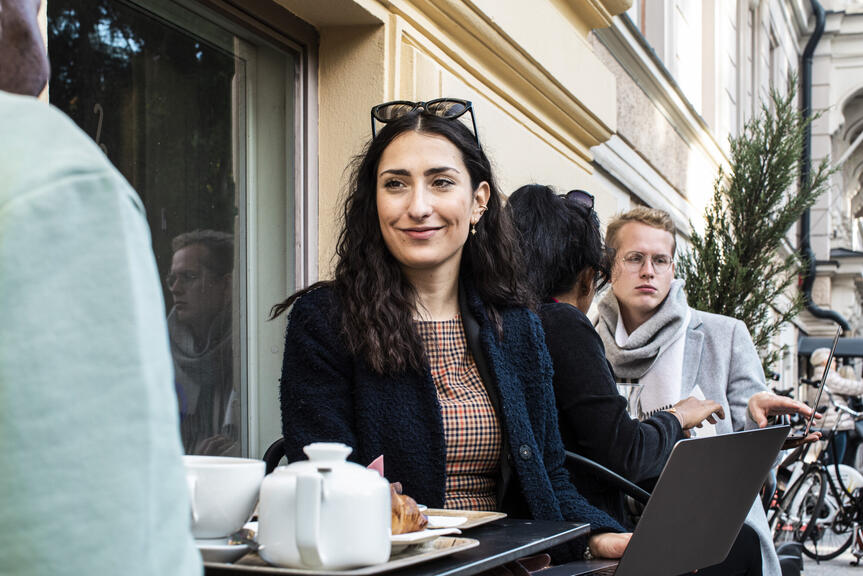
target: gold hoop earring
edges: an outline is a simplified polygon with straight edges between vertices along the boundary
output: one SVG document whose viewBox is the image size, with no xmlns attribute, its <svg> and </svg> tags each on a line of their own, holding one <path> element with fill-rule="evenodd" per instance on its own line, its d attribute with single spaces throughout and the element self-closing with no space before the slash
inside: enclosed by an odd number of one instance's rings
<svg viewBox="0 0 863 576">
<path fill-rule="evenodd" d="M 479 220 L 484 213 L 488 209 L 486 205 L 479 205 L 479 217 L 475 220 L 477 221 L 471 220 L 471 235 L 475 235 L 477 231 L 476 230 L 476 226 Z"/>
</svg>

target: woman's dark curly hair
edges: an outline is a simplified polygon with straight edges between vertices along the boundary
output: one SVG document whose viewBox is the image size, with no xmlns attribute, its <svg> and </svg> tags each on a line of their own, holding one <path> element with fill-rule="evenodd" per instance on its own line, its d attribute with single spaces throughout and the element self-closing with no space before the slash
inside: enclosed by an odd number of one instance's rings
<svg viewBox="0 0 863 576">
<path fill-rule="evenodd" d="M 534 307 L 535 299 L 525 281 L 517 234 L 503 203 L 492 173 L 490 162 L 467 127 L 459 121 L 437 117 L 418 110 L 389 123 L 369 142 L 364 152 L 355 157 L 336 250 L 337 262 L 333 281 L 316 284 L 293 295 L 271 309 L 271 319 L 280 315 L 301 295 L 321 284 L 332 286 L 341 305 L 341 320 L 344 339 L 351 353 L 365 360 L 376 373 L 401 373 L 409 369 L 422 371 L 425 361 L 423 345 L 413 321 L 417 311 L 416 293 L 384 242 L 377 212 L 377 169 L 383 152 L 397 136 L 409 131 L 442 136 L 460 150 L 474 190 L 483 182 L 487 182 L 490 190 L 487 210 L 476 226 L 476 235 L 469 235 L 462 256 L 460 274 L 463 279 L 468 279 L 481 298 L 500 336 L 501 327 L 500 314 L 503 308 L 514 306 Z"/>
<path fill-rule="evenodd" d="M 566 293 L 574 287 L 583 270 L 592 269 L 595 273 L 594 282 L 597 290 L 601 289 L 610 279 L 610 265 L 602 239 L 599 221 L 595 211 L 567 197 L 556 194 L 552 188 L 542 185 L 532 184 L 521 187 L 510 196 L 508 206 L 520 235 L 521 247 L 526 262 L 530 262 L 527 272 L 527 277 L 538 299 L 546 301 L 555 295 Z"/>
</svg>

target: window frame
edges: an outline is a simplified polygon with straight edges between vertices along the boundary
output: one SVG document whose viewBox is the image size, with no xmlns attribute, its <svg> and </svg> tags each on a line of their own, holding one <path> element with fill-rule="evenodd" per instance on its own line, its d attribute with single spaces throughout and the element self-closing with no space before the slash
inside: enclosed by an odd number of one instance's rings
<svg viewBox="0 0 863 576">
<path fill-rule="evenodd" d="M 246 0 L 242 2 L 225 0 L 193 0 L 187 4 L 192 10 L 196 4 L 217 14 L 239 27 L 233 31 L 240 35 L 246 30 L 272 42 L 273 46 L 297 54 L 297 64 L 293 90 L 293 164 L 296 168 L 293 175 L 293 209 L 284 215 L 286 223 L 293 223 L 293 274 L 287 268 L 284 280 L 289 294 L 318 280 L 318 56 L 319 34 L 314 28 L 271 0 Z M 262 270 L 256 240 L 259 230 L 257 219 L 257 196 L 253 184 L 254 148 L 247 148 L 247 190 L 244 223 L 245 234 L 240 237 L 241 248 L 246 255 L 246 265 L 241 271 L 240 281 L 246 288 L 246 306 L 241 312 L 241 364 L 247 368 L 241 376 L 242 401 L 247 410 L 241 438 L 244 456 L 261 457 L 274 438 L 261 435 L 260 393 L 263 380 L 270 377 L 278 381 L 280 374 L 262 374 L 261 358 L 276 353 L 280 364 L 283 339 L 276 345 L 263 346 L 267 319 L 260 316 L 259 280 Z M 248 117 L 247 139 L 252 140 L 254 118 Z M 252 101 L 252 87 L 250 82 L 247 86 L 246 101 Z M 284 330 L 286 320 L 280 319 L 279 326 Z"/>
<path fill-rule="evenodd" d="M 241 367 L 240 384 L 246 412 L 240 436 L 243 456 L 260 457 L 274 438 L 259 435 L 259 391 L 264 380 L 277 384 L 280 373 L 260 375 L 258 357 L 277 354 L 280 367 L 286 320 L 267 326 L 266 316 L 258 313 L 261 271 L 277 256 L 285 259 L 283 283 L 288 294 L 318 280 L 318 57 L 319 35 L 316 29 L 272 0 L 170 0 L 203 19 L 212 21 L 216 17 L 219 24 L 243 40 L 251 35 L 273 47 L 293 54 L 296 59 L 293 86 L 288 91 L 293 99 L 290 117 L 293 122 L 292 133 L 286 133 L 286 138 L 292 138 L 292 146 L 294 173 L 286 175 L 285 195 L 293 195 L 282 221 L 294 234 L 284 240 L 289 251 L 292 247 L 293 269 L 288 267 L 290 251 L 280 255 L 268 254 L 269 259 L 260 267 L 256 236 L 259 232 L 257 224 L 257 196 L 254 186 L 254 117 L 247 112 L 254 93 L 252 84 L 248 81 L 243 99 L 246 107 L 244 141 L 238 144 L 246 150 L 242 179 L 246 191 L 239 207 L 240 220 L 236 240 L 239 253 L 246 256 L 236 272 L 246 304 L 239 307 L 239 359 Z M 41 32 L 48 43 L 48 6 L 43 2 L 39 15 Z M 277 328 L 282 335 L 276 344 L 272 335 L 261 337 L 265 327 L 270 334 Z M 51 100 L 47 84 L 39 98 L 47 103 Z M 147 10 L 137 0 L 117 0 Z M 268 309 L 274 302 L 261 303 Z"/>
</svg>

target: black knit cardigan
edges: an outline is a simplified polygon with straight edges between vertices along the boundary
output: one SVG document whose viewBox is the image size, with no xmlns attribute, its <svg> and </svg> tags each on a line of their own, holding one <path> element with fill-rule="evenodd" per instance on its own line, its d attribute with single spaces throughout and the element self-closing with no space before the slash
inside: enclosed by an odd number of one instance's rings
<svg viewBox="0 0 863 576">
<path fill-rule="evenodd" d="M 379 375 L 348 352 L 341 336 L 339 304 L 331 287 L 319 287 L 296 301 L 289 315 L 280 391 L 283 431 L 289 461 L 304 459 L 303 446 L 316 441 L 339 441 L 353 448 L 350 459 L 364 465 L 383 454 L 387 479 L 403 483 L 404 492 L 432 508 L 444 507 L 446 449 L 441 413 L 435 386 L 427 366 L 422 373 L 410 371 L 397 375 Z M 499 339 L 477 294 L 467 287 L 464 293 L 471 314 L 479 324 L 481 345 L 500 400 L 499 419 L 509 447 L 507 458 L 516 481 L 512 483 L 522 500 L 510 509 L 526 511 L 533 519 L 580 521 L 590 523 L 592 532 L 623 531 L 620 525 L 606 513 L 590 505 L 573 486 L 564 465 L 564 449 L 559 433 L 552 383 L 552 366 L 539 317 L 526 309 L 512 308 L 502 311 L 503 338 Z M 583 549 L 585 539 L 578 539 L 570 549 Z M 555 560 L 566 560 L 558 549 Z"/>
</svg>

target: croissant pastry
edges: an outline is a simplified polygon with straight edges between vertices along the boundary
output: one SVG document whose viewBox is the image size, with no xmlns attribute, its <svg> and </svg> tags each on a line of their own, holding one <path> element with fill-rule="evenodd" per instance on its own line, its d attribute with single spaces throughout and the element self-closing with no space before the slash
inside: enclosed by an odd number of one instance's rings
<svg viewBox="0 0 863 576">
<path fill-rule="evenodd" d="M 406 495 L 401 494 L 401 487 L 400 483 L 394 483 L 390 485 L 391 489 L 391 528 L 392 534 L 402 534 L 421 530 L 428 524 L 428 519 L 420 511 L 414 499 Z"/>
</svg>

